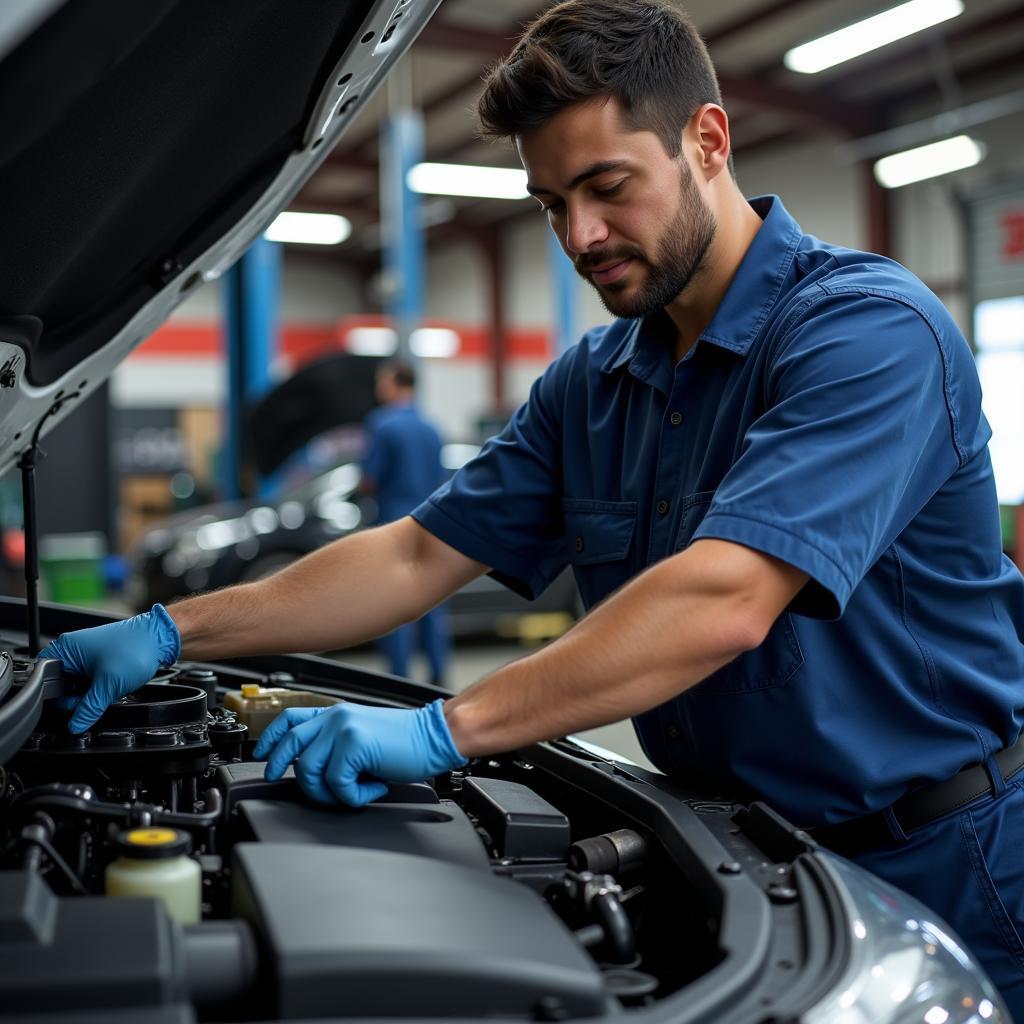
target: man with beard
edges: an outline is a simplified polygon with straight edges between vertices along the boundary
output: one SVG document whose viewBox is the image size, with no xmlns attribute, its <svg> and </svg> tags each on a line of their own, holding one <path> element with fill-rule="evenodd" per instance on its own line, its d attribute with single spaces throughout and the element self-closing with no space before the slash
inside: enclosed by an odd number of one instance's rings
<svg viewBox="0 0 1024 1024">
<path fill-rule="evenodd" d="M 923 899 L 961 932 L 1023 1021 L 1024 821 L 1024 578 L 1003 555 L 979 384 L 970 350 L 946 309 L 911 273 L 887 259 L 826 244 L 802 231 L 776 196 L 745 200 L 731 173 L 728 121 L 706 49 L 687 19 L 663 0 L 570 0 L 545 11 L 488 79 L 479 109 L 486 132 L 512 139 L 552 228 L 577 268 L 619 320 L 591 332 L 547 369 L 500 436 L 408 518 L 332 544 L 272 578 L 59 639 L 49 651 L 95 680 L 71 724 L 84 729 L 109 701 L 182 653 L 193 659 L 347 646 L 410 621 L 485 570 L 522 593 L 535 596 L 570 562 L 589 614 L 562 638 L 450 699 L 415 711 L 354 707 L 289 710 L 265 732 L 257 749 L 274 779 L 294 760 L 300 784 L 314 799 L 362 804 L 383 795 L 388 781 L 419 780 L 487 755 L 631 717 L 650 759 L 668 774 L 748 800 L 759 797 L 830 845 Z"/>
</svg>

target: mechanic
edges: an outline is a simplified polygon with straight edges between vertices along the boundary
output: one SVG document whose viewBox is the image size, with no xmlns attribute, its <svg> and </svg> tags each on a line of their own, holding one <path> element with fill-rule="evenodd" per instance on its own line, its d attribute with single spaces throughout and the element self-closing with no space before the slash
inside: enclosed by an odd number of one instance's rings
<svg viewBox="0 0 1024 1024">
<path fill-rule="evenodd" d="M 570 0 L 543 12 L 489 77 L 479 107 L 485 132 L 512 139 L 552 228 L 576 267 L 618 319 L 588 333 L 544 372 L 502 433 L 424 504 L 394 523 L 338 541 L 272 577 L 59 639 L 46 651 L 94 680 L 70 724 L 85 729 L 107 705 L 174 660 L 346 647 L 412 620 L 484 571 L 534 596 L 570 561 L 589 613 L 563 637 L 446 701 L 411 711 L 356 706 L 286 711 L 264 734 L 256 750 L 275 779 L 294 761 L 300 785 L 315 799 L 361 804 L 384 795 L 387 781 L 420 780 L 484 756 L 631 717 L 653 763 L 691 785 L 760 800 L 931 906 L 960 932 L 1024 1022 L 1024 743 L 1024 579 L 1003 553 L 975 361 L 948 311 L 914 276 L 889 259 L 830 245 L 804 233 L 776 196 L 745 200 L 731 172 L 729 126 L 708 54 L 688 19 L 663 0 Z"/>
<path fill-rule="evenodd" d="M 362 461 L 361 492 L 376 496 L 380 523 L 392 522 L 410 513 L 436 490 L 442 483 L 441 440 L 437 431 L 421 414 L 415 404 L 416 375 L 412 366 L 403 360 L 389 360 L 378 368 L 375 379 L 375 393 L 380 406 L 366 418 L 367 448 Z M 416 638 L 427 660 L 432 685 L 442 686 L 450 644 L 446 611 L 443 605 L 427 612 L 418 622 L 401 626 L 379 640 L 393 674 L 405 676 Z"/>
</svg>

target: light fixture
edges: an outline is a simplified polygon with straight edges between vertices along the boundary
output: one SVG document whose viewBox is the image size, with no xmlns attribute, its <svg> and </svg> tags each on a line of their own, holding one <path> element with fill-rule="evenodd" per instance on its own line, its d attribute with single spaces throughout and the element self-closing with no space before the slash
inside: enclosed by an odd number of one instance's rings
<svg viewBox="0 0 1024 1024">
<path fill-rule="evenodd" d="M 263 236 L 270 241 L 289 243 L 325 245 L 336 245 L 344 241 L 351 235 L 352 225 L 348 219 L 340 215 L 298 212 L 283 212 L 270 224 Z"/>
<path fill-rule="evenodd" d="M 985 146 L 967 135 L 960 135 L 954 137 L 887 156 L 877 161 L 874 166 L 874 175 L 879 184 L 887 188 L 897 188 L 916 182 L 971 167 L 981 162 L 985 155 Z"/>
<path fill-rule="evenodd" d="M 356 355 L 375 356 L 389 356 L 394 354 L 397 349 L 398 338 L 397 333 L 392 327 L 382 327 L 365 326 L 351 328 L 346 334 L 346 347 L 349 352 Z"/>
<path fill-rule="evenodd" d="M 453 330 L 445 328 L 419 328 L 411 332 L 409 340 L 410 350 L 415 357 L 447 358 L 456 354 L 460 347 L 460 339 L 458 333 Z"/>
<path fill-rule="evenodd" d="M 792 71 L 809 74 L 818 72 L 960 15 L 964 9 L 963 0 L 910 0 L 910 1 L 789 50 L 783 57 L 784 65 Z"/>
<path fill-rule="evenodd" d="M 524 170 L 480 166 L 433 163 L 420 163 L 409 169 L 405 180 L 410 190 L 425 194 L 504 199 L 526 199 L 529 194 L 526 189 L 527 174 Z"/>
</svg>

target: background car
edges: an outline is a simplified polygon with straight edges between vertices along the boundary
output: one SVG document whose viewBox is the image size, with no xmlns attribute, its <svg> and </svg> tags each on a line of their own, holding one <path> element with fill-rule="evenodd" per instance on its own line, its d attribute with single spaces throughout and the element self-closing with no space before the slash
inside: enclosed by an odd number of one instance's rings
<svg viewBox="0 0 1024 1024">
<path fill-rule="evenodd" d="M 199 591 L 257 580 L 281 569 L 323 545 L 373 523 L 377 511 L 373 500 L 359 495 L 360 465 L 350 460 L 289 488 L 273 501 L 221 503 L 189 509 L 154 525 L 142 534 L 132 551 L 125 597 L 135 609 L 142 610 Z M 528 601 L 486 575 L 461 588 L 449 601 L 451 631 L 455 637 L 528 635 L 534 638 L 557 636 L 578 617 L 579 599 L 571 571 L 565 570 L 536 601 Z M 456 470 L 479 450 L 476 445 L 445 444 L 441 461 L 448 471 Z"/>
</svg>

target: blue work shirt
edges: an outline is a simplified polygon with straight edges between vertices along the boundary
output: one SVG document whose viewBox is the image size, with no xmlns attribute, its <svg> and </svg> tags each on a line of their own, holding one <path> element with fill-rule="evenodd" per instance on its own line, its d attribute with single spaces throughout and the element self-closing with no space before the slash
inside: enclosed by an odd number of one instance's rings
<svg viewBox="0 0 1024 1024">
<path fill-rule="evenodd" d="M 588 608 L 650 565 L 702 538 L 718 538 L 754 548 L 803 570 L 811 578 L 761 645 L 634 722 L 644 750 L 662 771 L 717 791 L 764 799 L 798 825 L 841 820 L 883 808 L 917 784 L 948 777 L 1016 739 L 1024 715 L 1024 579 L 1001 550 L 1000 526 L 978 378 L 970 348 L 941 302 L 907 270 L 883 257 L 830 245 L 804 233 L 775 196 L 750 201 L 763 222 L 711 322 L 686 357 L 674 365 L 675 332 L 665 313 L 594 329 L 546 370 L 508 426 L 413 516 L 429 530 L 525 595 L 537 595 L 569 562 Z"/>
<path fill-rule="evenodd" d="M 380 522 L 389 522 L 407 514 L 429 496 L 440 484 L 443 478 L 440 456 L 441 442 L 437 430 L 422 417 L 413 404 L 404 402 L 385 405 L 373 410 L 366 418 L 367 448 L 362 461 L 362 474 L 375 482 Z"/>
</svg>

